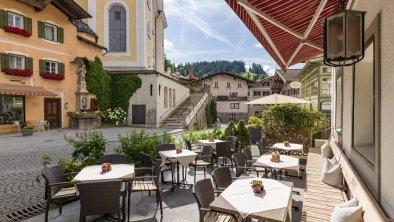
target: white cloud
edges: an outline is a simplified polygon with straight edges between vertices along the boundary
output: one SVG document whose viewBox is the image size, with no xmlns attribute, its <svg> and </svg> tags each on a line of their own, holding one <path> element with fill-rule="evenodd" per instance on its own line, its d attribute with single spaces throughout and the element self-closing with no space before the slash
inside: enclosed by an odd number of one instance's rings
<svg viewBox="0 0 394 222">
<path fill-rule="evenodd" d="M 264 71 L 270 76 L 274 75 L 275 71 L 275 69 L 274 69 L 269 65 L 264 65 L 263 68 Z"/>
<path fill-rule="evenodd" d="M 166 50 L 170 50 L 174 48 L 174 46 L 173 42 L 170 41 L 166 39 L 164 41 L 164 49 Z"/>
<path fill-rule="evenodd" d="M 263 48 L 263 47 L 260 43 L 256 43 L 254 46 L 254 47 L 259 48 Z"/>
<path fill-rule="evenodd" d="M 203 34 L 208 38 L 212 38 L 232 47 L 234 46 L 227 38 L 227 37 L 216 31 L 214 27 L 211 26 L 212 23 L 208 22 L 206 18 L 213 15 L 219 7 L 223 7 L 223 2 L 218 1 L 206 0 L 177 0 L 168 0 L 165 4 L 166 16 L 170 17 L 174 16 L 185 22 L 194 26 Z M 187 25 L 184 24 L 180 29 L 180 33 L 182 34 Z M 212 14 L 206 14 L 210 12 Z"/>
</svg>

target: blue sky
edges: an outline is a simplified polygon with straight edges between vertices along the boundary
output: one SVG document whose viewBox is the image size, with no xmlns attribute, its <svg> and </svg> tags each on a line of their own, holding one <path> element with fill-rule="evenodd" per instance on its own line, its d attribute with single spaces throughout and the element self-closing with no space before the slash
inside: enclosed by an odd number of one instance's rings
<svg viewBox="0 0 394 222">
<path fill-rule="evenodd" d="M 165 52 L 167 56 L 173 63 L 178 64 L 186 62 L 222 60 L 243 60 L 248 67 L 253 63 L 257 63 L 263 65 L 265 71 L 272 74 L 277 66 L 275 62 L 238 17 L 227 4 L 224 0 L 164 0 L 164 9 L 167 19 L 168 27 L 165 31 Z M 291 68 L 299 67 L 300 65 Z"/>
</svg>

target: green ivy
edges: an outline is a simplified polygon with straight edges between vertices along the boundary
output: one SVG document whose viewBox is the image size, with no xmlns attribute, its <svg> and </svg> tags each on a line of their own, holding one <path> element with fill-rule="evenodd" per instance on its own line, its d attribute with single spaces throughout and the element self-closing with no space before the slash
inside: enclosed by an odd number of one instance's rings
<svg viewBox="0 0 394 222">
<path fill-rule="evenodd" d="M 111 103 L 110 98 L 111 100 L 110 84 L 111 78 L 106 72 L 103 67 L 103 65 L 100 59 L 101 58 L 96 57 L 95 60 L 90 62 L 86 75 L 87 90 L 91 93 L 96 95 L 99 104 L 100 110 L 106 110 L 110 108 L 111 108 Z"/>
<path fill-rule="evenodd" d="M 136 75 L 112 75 L 111 78 L 110 86 L 111 90 L 111 106 L 113 109 L 117 107 L 121 107 L 124 111 L 128 112 L 129 106 L 129 102 L 130 98 L 134 93 L 135 91 L 141 87 L 142 82 L 140 78 Z"/>
<path fill-rule="evenodd" d="M 104 69 L 100 58 L 96 57 L 94 61 L 91 61 L 86 75 L 87 89 L 89 92 L 96 95 L 98 100 L 99 106 L 102 111 L 119 107 L 127 112 L 129 107 L 129 100 L 136 90 L 141 87 L 142 82 L 140 78 L 136 75 L 108 75 Z"/>
</svg>

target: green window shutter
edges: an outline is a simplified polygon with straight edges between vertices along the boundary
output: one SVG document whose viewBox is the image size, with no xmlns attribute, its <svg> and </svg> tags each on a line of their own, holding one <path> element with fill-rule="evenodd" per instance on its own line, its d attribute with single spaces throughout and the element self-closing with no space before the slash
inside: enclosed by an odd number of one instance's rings
<svg viewBox="0 0 394 222">
<path fill-rule="evenodd" d="M 45 71 L 45 60 L 41 60 L 40 58 L 39 63 L 39 69 L 40 73 L 44 73 Z"/>
<path fill-rule="evenodd" d="M 63 28 L 59 27 L 57 27 L 57 41 L 60 43 L 64 43 L 64 32 Z"/>
<path fill-rule="evenodd" d="M 8 15 L 7 11 L 1 10 L 0 11 L 0 28 L 4 28 L 3 27 L 8 25 Z"/>
<path fill-rule="evenodd" d="M 4 69 L 9 68 L 9 55 L 4 53 L 0 53 L 1 67 L 1 69 Z"/>
<path fill-rule="evenodd" d="M 29 32 L 32 33 L 32 19 L 28 17 L 24 17 L 24 29 Z"/>
<path fill-rule="evenodd" d="M 60 74 L 64 75 L 65 73 L 65 67 L 64 63 L 58 63 L 58 74 Z"/>
<path fill-rule="evenodd" d="M 25 57 L 25 69 L 28 70 L 33 71 L 33 59 L 30 57 Z"/>
<path fill-rule="evenodd" d="M 45 36 L 45 23 L 40 21 L 38 21 L 38 37 L 40 38 L 44 38 Z"/>
</svg>

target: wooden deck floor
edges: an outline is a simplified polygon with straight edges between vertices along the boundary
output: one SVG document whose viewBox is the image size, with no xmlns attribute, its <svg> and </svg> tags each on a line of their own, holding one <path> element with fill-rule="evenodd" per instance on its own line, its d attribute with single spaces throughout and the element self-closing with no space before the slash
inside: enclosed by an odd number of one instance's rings
<svg viewBox="0 0 394 222">
<path fill-rule="evenodd" d="M 344 202 L 346 198 L 345 194 L 339 189 L 326 184 L 321 181 L 321 171 L 323 162 L 323 158 L 320 153 L 320 149 L 313 148 L 309 151 L 307 164 L 306 167 L 305 190 L 304 195 L 302 215 L 302 222 L 323 222 L 330 221 L 330 218 L 335 206 L 339 204 Z"/>
</svg>

